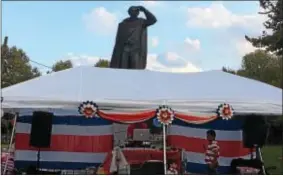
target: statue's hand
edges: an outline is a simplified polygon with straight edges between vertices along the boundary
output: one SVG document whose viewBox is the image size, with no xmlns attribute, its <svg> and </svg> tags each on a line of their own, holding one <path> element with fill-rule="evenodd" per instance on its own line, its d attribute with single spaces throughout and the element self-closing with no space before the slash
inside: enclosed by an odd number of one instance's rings
<svg viewBox="0 0 283 176">
<path fill-rule="evenodd" d="M 145 11 L 145 8 L 142 6 L 137 6 L 137 8 L 141 11 Z"/>
</svg>

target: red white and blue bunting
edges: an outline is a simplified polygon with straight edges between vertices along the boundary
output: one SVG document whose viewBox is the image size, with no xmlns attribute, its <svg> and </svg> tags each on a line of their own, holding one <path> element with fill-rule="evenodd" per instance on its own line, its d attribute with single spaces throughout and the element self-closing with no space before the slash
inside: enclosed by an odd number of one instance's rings
<svg viewBox="0 0 283 176">
<path fill-rule="evenodd" d="M 222 104 L 218 106 L 216 113 L 212 113 L 204 115 L 189 114 L 184 112 L 180 112 L 174 111 L 169 107 L 164 105 L 155 110 L 148 110 L 139 112 L 131 113 L 116 113 L 104 111 L 99 110 L 98 106 L 94 102 L 90 101 L 87 101 L 82 103 L 79 107 L 79 113 L 83 115 L 87 118 L 100 117 L 107 120 L 120 123 L 128 123 L 128 124 L 141 122 L 146 121 L 155 117 L 159 123 L 166 125 L 170 125 L 174 120 L 174 119 L 178 119 L 187 123 L 196 124 L 202 124 L 207 123 L 220 118 L 224 120 L 228 120 L 232 118 L 234 114 L 233 107 L 228 104 Z"/>
</svg>

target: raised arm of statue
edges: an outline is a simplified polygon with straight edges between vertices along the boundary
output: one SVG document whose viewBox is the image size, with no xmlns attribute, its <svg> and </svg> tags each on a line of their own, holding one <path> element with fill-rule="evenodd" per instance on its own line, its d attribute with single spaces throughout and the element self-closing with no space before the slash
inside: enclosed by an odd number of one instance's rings
<svg viewBox="0 0 283 176">
<path fill-rule="evenodd" d="M 145 21 L 145 27 L 147 27 L 156 23 L 157 21 L 156 17 L 149 11 L 145 8 L 143 6 L 139 6 L 139 10 L 143 12 L 144 12 L 146 18 Z"/>
</svg>

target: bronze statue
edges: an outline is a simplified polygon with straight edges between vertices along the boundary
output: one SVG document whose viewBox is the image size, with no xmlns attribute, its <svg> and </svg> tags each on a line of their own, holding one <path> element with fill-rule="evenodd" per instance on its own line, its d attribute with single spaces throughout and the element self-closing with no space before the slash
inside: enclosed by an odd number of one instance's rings
<svg viewBox="0 0 283 176">
<path fill-rule="evenodd" d="M 147 60 L 147 27 L 156 24 L 157 20 L 154 15 L 145 8 L 141 6 L 131 6 L 128 11 L 130 16 L 119 23 L 118 30 L 116 35 L 116 39 L 114 48 L 110 64 L 111 69 L 112 68 L 135 69 L 145 69 Z M 138 18 L 139 12 L 143 12 L 147 19 Z"/>
</svg>

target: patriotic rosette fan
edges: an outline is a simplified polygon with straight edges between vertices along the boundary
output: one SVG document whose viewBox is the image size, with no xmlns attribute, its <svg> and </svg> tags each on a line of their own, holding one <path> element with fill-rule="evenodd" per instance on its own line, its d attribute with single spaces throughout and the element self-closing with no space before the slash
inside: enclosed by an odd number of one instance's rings
<svg viewBox="0 0 283 176">
<path fill-rule="evenodd" d="M 79 113 L 83 115 L 87 118 L 90 118 L 97 117 L 98 107 L 94 102 L 90 101 L 85 101 L 87 102 L 84 102 L 81 104 L 80 105 L 78 108 Z"/>
<path fill-rule="evenodd" d="M 219 104 L 217 111 L 218 116 L 222 118 L 224 120 L 228 120 L 232 118 L 234 114 L 234 111 L 231 105 L 225 103 L 220 105 Z"/>
<path fill-rule="evenodd" d="M 163 105 L 164 106 L 160 106 L 157 110 L 157 113 L 156 113 L 158 121 L 162 124 L 164 125 L 168 125 L 171 124 L 174 119 L 174 113 L 172 109 L 167 106 Z"/>
</svg>

